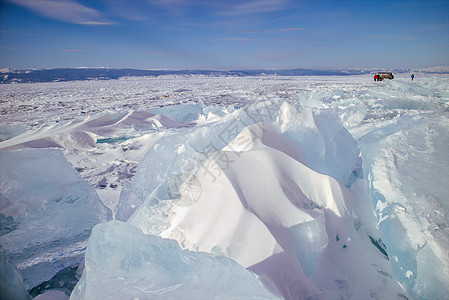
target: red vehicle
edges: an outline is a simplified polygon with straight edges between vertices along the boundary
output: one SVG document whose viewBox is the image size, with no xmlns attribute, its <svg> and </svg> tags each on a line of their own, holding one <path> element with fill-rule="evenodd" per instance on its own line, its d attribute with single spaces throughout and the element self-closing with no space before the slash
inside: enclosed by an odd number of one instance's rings
<svg viewBox="0 0 449 300">
<path fill-rule="evenodd" d="M 394 75 L 390 72 L 380 72 L 374 75 L 374 81 L 382 81 L 384 79 L 394 79 Z"/>
</svg>

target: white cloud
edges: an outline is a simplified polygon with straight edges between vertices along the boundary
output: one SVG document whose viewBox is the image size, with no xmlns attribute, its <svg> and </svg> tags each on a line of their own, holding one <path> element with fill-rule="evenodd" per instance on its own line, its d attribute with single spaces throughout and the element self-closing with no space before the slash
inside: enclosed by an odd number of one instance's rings
<svg viewBox="0 0 449 300">
<path fill-rule="evenodd" d="M 109 21 L 97 10 L 90 8 L 72 0 L 8 0 L 8 1 L 27 8 L 35 12 L 40 15 L 60 21 L 77 24 L 86 25 L 109 25 L 114 24 Z"/>
<path fill-rule="evenodd" d="M 281 10 L 286 8 L 288 3 L 291 1 L 287 0 L 253 0 L 251 1 L 247 1 L 234 5 L 227 7 L 218 13 L 221 15 L 232 16 L 241 15 L 261 13 L 270 12 Z"/>
</svg>

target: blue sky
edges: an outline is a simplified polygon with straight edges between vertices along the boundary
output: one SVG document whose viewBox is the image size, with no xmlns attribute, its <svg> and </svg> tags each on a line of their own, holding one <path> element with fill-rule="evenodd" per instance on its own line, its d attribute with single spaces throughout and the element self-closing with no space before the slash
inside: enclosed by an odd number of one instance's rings
<svg viewBox="0 0 449 300">
<path fill-rule="evenodd" d="M 0 0 L 0 68 L 110 67 L 115 68 L 160 69 L 224 69 L 289 68 L 300 67 L 322 69 L 357 68 L 415 68 L 439 66 L 449 66 L 449 1 L 382 1 L 358 1 L 230 0 L 226 1 L 180 0 L 100 0 L 96 1 L 72 0 Z"/>
</svg>

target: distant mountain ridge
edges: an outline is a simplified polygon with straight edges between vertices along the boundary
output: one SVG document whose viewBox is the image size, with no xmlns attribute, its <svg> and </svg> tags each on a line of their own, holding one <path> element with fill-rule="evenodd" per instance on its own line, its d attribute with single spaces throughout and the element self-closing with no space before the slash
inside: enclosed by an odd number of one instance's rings
<svg viewBox="0 0 449 300">
<path fill-rule="evenodd" d="M 361 75 L 373 73 L 381 71 L 390 71 L 394 73 L 406 73 L 417 72 L 429 74 L 449 74 L 449 67 L 434 67 L 436 68 L 415 69 L 417 70 L 405 69 L 396 69 L 392 70 L 378 69 L 357 69 L 335 70 L 322 70 L 298 68 L 288 69 L 266 69 L 221 71 L 217 70 L 151 70 L 129 69 L 97 68 L 67 68 L 45 69 L 14 70 L 4 69 L 0 69 L 0 83 L 4 84 L 9 83 L 25 83 L 48 82 L 91 80 L 103 80 L 118 79 L 126 77 L 225 77 L 264 76 L 272 75 L 283 76 L 338 76 Z"/>
</svg>

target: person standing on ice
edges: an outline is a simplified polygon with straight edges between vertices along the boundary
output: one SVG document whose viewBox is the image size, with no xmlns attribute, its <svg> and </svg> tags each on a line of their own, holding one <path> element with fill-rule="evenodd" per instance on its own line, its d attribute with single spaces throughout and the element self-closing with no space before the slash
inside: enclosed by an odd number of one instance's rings
<svg viewBox="0 0 449 300">
<path fill-rule="evenodd" d="M 413 82 L 414 78 L 414 74 L 411 75 L 411 79 Z"/>
</svg>

